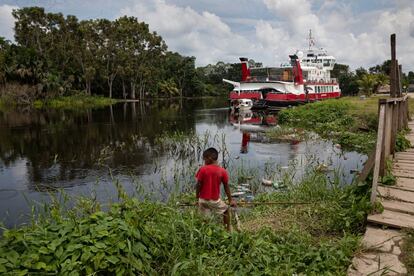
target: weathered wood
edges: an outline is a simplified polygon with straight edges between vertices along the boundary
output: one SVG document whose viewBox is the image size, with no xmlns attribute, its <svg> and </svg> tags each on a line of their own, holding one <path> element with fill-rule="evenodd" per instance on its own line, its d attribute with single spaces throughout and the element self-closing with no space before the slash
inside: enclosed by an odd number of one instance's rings
<svg viewBox="0 0 414 276">
<path fill-rule="evenodd" d="M 368 155 L 368 159 L 366 161 L 362 170 L 359 174 L 357 180 L 359 181 L 357 182 L 361 182 L 365 181 L 365 180 L 371 171 L 374 166 L 375 162 L 375 150 L 374 150 Z"/>
<path fill-rule="evenodd" d="M 414 190 L 414 180 L 409 178 L 397 177 L 396 182 L 396 187 L 400 187 L 405 189 Z"/>
<path fill-rule="evenodd" d="M 394 163 L 392 169 L 393 167 L 393 171 L 394 170 L 411 171 L 412 173 L 414 170 L 414 163 Z"/>
<path fill-rule="evenodd" d="M 399 212 L 414 215 L 414 204 L 412 203 L 403 202 L 399 201 L 391 200 L 381 200 L 381 203 L 384 208 L 384 209 L 396 212 Z"/>
<path fill-rule="evenodd" d="M 399 189 L 394 188 L 392 187 L 378 186 L 378 191 L 381 197 L 386 198 L 393 198 L 391 199 L 402 201 L 414 203 L 414 192 L 407 191 Z"/>
<path fill-rule="evenodd" d="M 396 177 L 402 177 L 407 178 L 414 179 L 414 174 L 410 171 L 411 172 L 398 170 L 393 170 L 393 175 Z"/>
<path fill-rule="evenodd" d="M 397 97 L 401 97 L 402 95 L 402 91 L 401 76 L 402 68 L 401 64 L 398 63 L 398 60 L 396 60 L 396 89 Z"/>
<path fill-rule="evenodd" d="M 370 201 L 371 199 L 371 203 L 374 203 L 376 198 L 376 191 L 378 184 L 379 172 L 380 168 L 381 156 L 382 147 L 383 143 L 385 114 L 385 107 L 384 105 L 380 105 L 379 116 L 379 121 L 377 137 L 376 150 L 375 157 L 375 161 L 373 177 L 372 189 L 371 196 Z"/>
<path fill-rule="evenodd" d="M 392 156 L 395 152 L 395 147 L 396 139 L 398 128 L 398 108 L 399 104 L 400 103 L 396 102 L 395 103 L 391 105 L 392 109 L 391 130 L 391 134 L 390 153 Z"/>
<path fill-rule="evenodd" d="M 386 225 L 391 227 L 400 228 L 414 228 L 414 216 L 407 214 L 388 210 L 384 210 L 384 212 L 380 214 L 369 215 L 367 219 L 369 222 L 382 225 Z"/>
<path fill-rule="evenodd" d="M 384 141 L 383 141 L 381 157 L 380 164 L 380 169 L 379 173 L 380 177 L 385 175 L 386 163 L 387 159 L 389 158 L 391 146 L 391 141 L 392 121 L 392 105 L 388 104 L 385 104 L 385 119 L 384 134 Z"/>
<path fill-rule="evenodd" d="M 391 98 L 396 97 L 396 36 L 395 34 L 391 34 L 390 40 L 391 44 L 391 59 L 390 78 L 390 96 L 393 97 Z"/>
</svg>

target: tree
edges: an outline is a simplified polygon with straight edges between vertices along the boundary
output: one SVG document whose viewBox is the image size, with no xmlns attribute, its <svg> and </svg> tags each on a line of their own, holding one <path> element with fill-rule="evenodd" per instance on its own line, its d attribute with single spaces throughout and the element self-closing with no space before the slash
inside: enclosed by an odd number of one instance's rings
<svg viewBox="0 0 414 276">
<path fill-rule="evenodd" d="M 373 92 L 374 88 L 376 84 L 376 80 L 375 75 L 369 74 L 364 74 L 357 82 L 359 86 L 360 91 L 368 96 L 370 96 Z"/>
</svg>

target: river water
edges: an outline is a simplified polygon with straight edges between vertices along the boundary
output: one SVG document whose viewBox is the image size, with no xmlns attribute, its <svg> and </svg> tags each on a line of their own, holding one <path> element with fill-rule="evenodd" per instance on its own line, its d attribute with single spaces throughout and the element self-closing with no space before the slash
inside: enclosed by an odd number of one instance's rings
<svg viewBox="0 0 414 276">
<path fill-rule="evenodd" d="M 118 182 L 128 192 L 155 200 L 166 200 L 173 191 L 191 190 L 194 172 L 201 163 L 199 156 L 200 150 L 212 145 L 218 148 L 230 172 L 245 175 L 254 174 L 256 181 L 274 176 L 270 171 L 285 169 L 293 164 L 295 172 L 303 172 L 310 162 L 319 162 L 333 168 L 343 183 L 351 183 L 353 176 L 352 170 L 360 169 L 366 157 L 355 152 L 343 152 L 330 142 L 317 139 L 300 142 L 269 142 L 262 131 L 277 124 L 277 114 L 245 112 L 241 114 L 230 114 L 226 100 L 218 98 L 198 100 L 162 100 L 150 102 L 120 103 L 109 107 L 85 110 L 22 110 L 0 111 L 0 219 L 8 228 L 28 221 L 32 206 L 39 206 L 55 197 L 82 195 L 95 198 L 102 203 L 116 200 Z"/>
</svg>

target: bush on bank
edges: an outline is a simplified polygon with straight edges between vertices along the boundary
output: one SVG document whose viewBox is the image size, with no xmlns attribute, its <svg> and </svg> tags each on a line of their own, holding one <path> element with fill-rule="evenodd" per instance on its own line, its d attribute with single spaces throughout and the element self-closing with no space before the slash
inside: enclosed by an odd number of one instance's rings
<svg viewBox="0 0 414 276">
<path fill-rule="evenodd" d="M 375 145 L 377 121 L 376 109 L 371 108 L 378 102 L 372 100 L 364 101 L 360 104 L 354 98 L 343 98 L 336 100 L 328 100 L 305 105 L 294 108 L 282 110 L 279 114 L 279 124 L 302 128 L 314 131 L 319 134 L 322 138 L 331 139 L 334 143 L 338 143 L 348 150 L 355 150 L 359 152 L 368 153 Z"/>
<path fill-rule="evenodd" d="M 16 229 L 6 230 L 0 242 L 0 273 L 23 274 L 46 273 L 68 275 L 81 275 L 95 273 L 106 275 L 136 274 L 155 275 L 289 275 L 296 274 L 319 275 L 323 274 L 344 275 L 354 252 L 358 246 L 358 235 L 369 207 L 368 201 L 361 187 L 352 185 L 343 189 L 321 174 L 312 174 L 300 185 L 290 186 L 285 193 L 264 194 L 257 199 L 261 201 L 282 200 L 313 201 L 315 204 L 300 207 L 279 205 L 258 207 L 242 218 L 242 225 L 246 228 L 241 232 L 226 232 L 220 224 L 214 221 L 206 222 L 193 208 L 181 209 L 171 204 L 142 202 L 124 195 L 119 203 L 114 203 L 106 212 L 95 209 L 97 205 L 90 201 L 83 201 L 82 208 L 65 211 L 60 206 L 55 204 L 50 207 L 46 216 L 34 220 L 33 224 Z M 268 217 L 286 222 L 285 227 L 273 227 L 269 224 L 265 224 L 253 231 L 248 227 L 250 223 Z M 290 216 L 285 220 L 281 215 Z"/>
</svg>

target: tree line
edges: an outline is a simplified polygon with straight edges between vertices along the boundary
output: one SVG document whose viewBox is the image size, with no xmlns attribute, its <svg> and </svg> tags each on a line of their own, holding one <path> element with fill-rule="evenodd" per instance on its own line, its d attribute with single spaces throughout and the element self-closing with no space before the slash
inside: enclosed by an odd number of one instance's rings
<svg viewBox="0 0 414 276">
<path fill-rule="evenodd" d="M 15 19 L 15 38 L 13 43 L 0 37 L 0 98 L 9 90 L 11 95 L 23 94 L 24 98 L 33 99 L 77 94 L 81 91 L 88 95 L 96 94 L 115 98 L 144 99 L 159 97 L 177 97 L 217 95 L 226 95 L 232 87 L 222 82 L 223 78 L 237 81 L 241 79 L 241 65 L 237 63 L 228 63 L 220 62 L 196 68 L 195 57 L 184 56 L 178 53 L 170 51 L 162 37 L 155 32 L 151 32 L 148 25 L 134 17 L 124 16 L 112 21 L 107 19 L 79 20 L 75 16 L 46 12 L 42 7 L 27 7 L 14 10 L 13 15 Z M 352 72 L 348 65 L 336 64 L 331 76 L 338 78 L 343 95 L 354 95 L 360 92 L 367 94 L 375 93 L 377 89 L 388 82 L 390 60 L 368 69 L 360 68 Z M 414 82 L 414 73 L 409 71 L 408 75 L 403 74 L 403 86 Z M 25 85 L 29 89 L 7 89 L 8 84 Z M 260 67 L 261 63 L 250 60 L 251 66 Z"/>
<path fill-rule="evenodd" d="M 357 68 L 355 71 L 351 71 L 348 65 L 340 64 L 335 64 L 333 71 L 331 73 L 331 77 L 337 78 L 343 95 L 346 96 L 354 96 L 359 94 L 363 94 L 369 96 L 380 91 L 380 89 L 389 84 L 389 78 L 391 67 L 391 60 L 387 60 L 380 64 L 369 68 L 368 70 L 362 67 Z M 410 84 L 414 84 L 414 72 L 409 71 L 408 74 L 402 73 L 401 76 L 401 82 L 403 90 L 407 90 Z"/>
<path fill-rule="evenodd" d="M 30 85 L 36 97 L 53 97 L 61 95 L 68 95 L 82 91 L 88 95 L 95 94 L 119 98 L 141 99 L 153 97 L 192 96 L 217 95 L 229 89 L 220 82 L 222 77 L 238 78 L 239 65 L 219 63 L 215 66 L 195 68 L 195 57 L 184 56 L 168 50 L 167 45 L 160 35 L 149 30 L 148 24 L 139 22 L 137 18 L 124 16 L 112 21 L 107 19 L 79 20 L 74 16 L 46 12 L 42 7 L 28 7 L 15 10 L 12 13 L 15 19 L 15 42 L 12 43 L 0 37 L 0 84 L 14 83 Z"/>
</svg>

